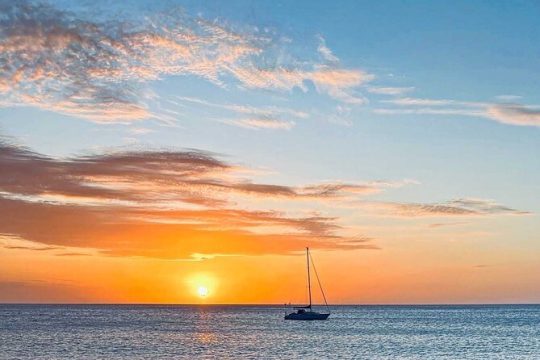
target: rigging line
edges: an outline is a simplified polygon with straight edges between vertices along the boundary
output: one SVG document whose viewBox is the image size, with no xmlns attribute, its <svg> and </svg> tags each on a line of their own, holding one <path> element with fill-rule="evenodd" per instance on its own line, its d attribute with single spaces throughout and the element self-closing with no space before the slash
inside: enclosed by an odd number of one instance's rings
<svg viewBox="0 0 540 360">
<path fill-rule="evenodd" d="M 325 294 L 323 289 L 316 269 L 315 264 L 311 255 L 310 253 L 309 255 L 311 259 L 311 263 L 313 267 L 317 280 L 319 287 L 323 296 L 323 298 L 325 302 L 326 307 L 328 308 L 328 305 Z"/>
<path fill-rule="evenodd" d="M 311 256 L 309 252 L 309 248 L 306 248 L 307 267 L 308 284 L 309 298 L 309 305 L 310 309 L 312 305 L 311 283 L 310 278 L 310 260 Z"/>
</svg>

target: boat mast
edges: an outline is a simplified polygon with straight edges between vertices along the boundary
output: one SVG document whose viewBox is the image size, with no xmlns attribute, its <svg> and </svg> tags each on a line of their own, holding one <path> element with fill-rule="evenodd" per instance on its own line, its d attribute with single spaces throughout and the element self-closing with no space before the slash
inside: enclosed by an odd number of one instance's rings
<svg viewBox="0 0 540 360">
<path fill-rule="evenodd" d="M 309 307 L 311 310 L 312 302 L 311 290 L 310 273 L 309 254 L 309 249 L 310 248 L 306 247 L 307 269 L 308 281 L 309 303 Z"/>
</svg>

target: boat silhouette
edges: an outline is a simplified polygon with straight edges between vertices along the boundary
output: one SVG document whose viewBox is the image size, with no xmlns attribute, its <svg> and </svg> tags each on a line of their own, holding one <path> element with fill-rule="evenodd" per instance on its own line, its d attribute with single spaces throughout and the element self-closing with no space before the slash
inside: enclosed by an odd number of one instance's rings
<svg viewBox="0 0 540 360">
<path fill-rule="evenodd" d="M 294 312 L 285 315 L 284 320 L 326 320 L 330 316 L 330 312 L 328 310 L 328 306 L 324 292 L 322 286 L 312 259 L 310 253 L 309 249 L 310 248 L 306 247 L 307 273 L 308 288 L 309 298 L 309 305 L 303 306 L 297 306 L 293 307 Z M 313 268 L 317 279 L 317 281 L 323 297 L 327 311 L 326 313 L 321 313 L 313 310 L 312 305 L 311 280 L 310 269 L 310 259 L 313 264 Z"/>
</svg>

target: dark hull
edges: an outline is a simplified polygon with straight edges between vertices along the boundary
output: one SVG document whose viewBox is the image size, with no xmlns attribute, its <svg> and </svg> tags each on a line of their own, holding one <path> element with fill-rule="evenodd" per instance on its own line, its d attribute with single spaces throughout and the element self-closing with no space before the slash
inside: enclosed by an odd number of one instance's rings
<svg viewBox="0 0 540 360">
<path fill-rule="evenodd" d="M 289 314 L 284 317 L 285 320 L 302 320 L 306 321 L 317 320 L 326 320 L 329 316 L 331 314 L 323 314 L 315 312 L 307 311 L 309 312 L 299 313 L 293 313 Z"/>
</svg>

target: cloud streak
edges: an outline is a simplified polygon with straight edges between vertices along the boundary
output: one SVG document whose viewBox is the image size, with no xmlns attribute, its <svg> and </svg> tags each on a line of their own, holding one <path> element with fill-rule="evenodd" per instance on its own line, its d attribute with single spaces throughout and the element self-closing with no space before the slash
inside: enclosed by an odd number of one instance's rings
<svg viewBox="0 0 540 360">
<path fill-rule="evenodd" d="M 189 258 L 193 253 L 232 254 L 290 253 L 308 243 L 315 247 L 330 249 L 359 249 L 376 247 L 363 237 L 343 236 L 339 218 L 317 214 L 295 215 L 279 209 L 261 210 L 245 210 L 238 204 L 262 200 L 282 199 L 278 203 L 305 201 L 329 202 L 348 199 L 379 191 L 390 184 L 380 182 L 368 183 L 325 183 L 301 186 L 290 186 L 253 182 L 239 176 L 243 169 L 219 160 L 217 155 L 194 150 L 184 151 L 124 152 L 88 155 L 63 159 L 55 159 L 3 141 L 0 145 L 0 210 L 4 215 L 0 221 L 0 233 L 43 244 L 34 248 L 49 249 L 56 246 L 99 249 L 106 254 L 125 256 L 137 255 L 164 258 Z"/>
<path fill-rule="evenodd" d="M 368 92 L 375 94 L 381 95 L 396 96 L 400 96 L 405 94 L 414 90 L 414 87 L 368 87 Z"/>
<path fill-rule="evenodd" d="M 540 109 L 536 108 L 533 108 L 518 104 L 499 104 L 497 105 L 493 105 L 487 108 L 487 116 L 492 119 L 501 123 L 505 124 L 521 126 L 535 126 L 540 127 Z"/>
<path fill-rule="evenodd" d="M 462 101 L 447 99 L 433 99 L 406 97 L 397 97 L 399 98 L 388 100 L 381 100 L 382 103 L 392 104 L 398 106 L 391 108 L 374 108 L 374 113 L 389 115 L 409 114 L 430 115 L 448 115 L 473 117 L 477 117 L 487 119 L 504 124 L 518 126 L 540 126 L 540 112 L 539 108 L 515 103 L 493 103 Z"/>
<path fill-rule="evenodd" d="M 224 123 L 250 129 L 282 129 L 289 130 L 295 126 L 295 122 L 289 118 L 304 119 L 310 115 L 308 113 L 288 108 L 272 106 L 258 107 L 246 105 L 232 104 L 222 104 L 210 102 L 202 99 L 190 97 L 177 97 L 178 101 L 187 104 L 196 105 L 206 107 L 211 109 L 224 110 L 238 116 L 233 119 L 228 119 L 222 120 Z"/>
<path fill-rule="evenodd" d="M 418 203 L 396 203 L 390 202 L 372 203 L 364 204 L 369 208 L 394 216 L 407 217 L 465 217 L 488 216 L 511 215 L 527 215 L 531 213 L 519 210 L 499 204 L 491 200 L 464 198 L 462 199 L 457 199 L 441 203 L 426 204 Z M 436 225 L 441 227 L 441 224 Z"/>
<path fill-rule="evenodd" d="M 359 104 L 366 100 L 354 93 L 354 89 L 372 79 L 372 75 L 360 70 L 341 68 L 338 60 L 325 45 L 318 49 L 325 59 L 325 63 L 292 61 L 286 64 L 275 54 L 276 40 L 267 35 L 262 35 L 256 32 L 238 31 L 206 19 L 189 17 L 182 10 L 174 9 L 166 14 L 156 14 L 141 22 L 84 20 L 73 13 L 67 12 L 46 4 L 23 1 L 1 1 L 0 7 L 0 75 L 1 106 L 31 106 L 101 122 L 126 122 L 160 117 L 149 109 L 150 95 L 145 91 L 149 83 L 170 75 L 194 75 L 222 87 L 231 76 L 240 87 L 288 91 L 297 88 L 307 91 L 306 82 L 311 82 L 319 93 L 327 95 L 339 101 Z"/>
<path fill-rule="evenodd" d="M 225 122 L 238 126 L 250 129 L 281 129 L 290 130 L 295 124 L 294 122 L 286 121 L 280 119 L 276 119 L 271 117 L 262 117 L 256 118 L 250 117 L 252 118 L 246 118 L 228 121 Z"/>
<path fill-rule="evenodd" d="M 0 144 L 0 213 L 0 235 L 31 241 L 34 245 L 7 244 L 14 250 L 55 250 L 61 247 L 98 250 L 103 254 L 118 256 L 141 256 L 171 259 L 190 259 L 193 254 L 250 255 L 292 253 L 308 244 L 314 248 L 348 250 L 376 248 L 371 239 L 361 234 L 351 235 L 351 230 L 340 217 L 293 209 L 304 208 L 304 204 L 346 209 L 352 207 L 387 216 L 408 218 L 433 217 L 524 215 L 529 213 L 501 205 L 493 201 L 467 198 L 432 204 L 364 201 L 365 196 L 407 184 L 412 181 L 328 182 L 295 186 L 257 182 L 244 177 L 247 169 L 222 161 L 218 155 L 196 150 L 174 151 L 130 151 L 85 155 L 61 159 L 53 158 L 3 140 Z M 264 202 L 266 209 L 257 209 Z"/>
</svg>

